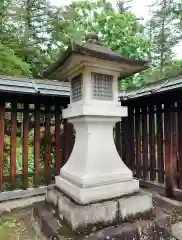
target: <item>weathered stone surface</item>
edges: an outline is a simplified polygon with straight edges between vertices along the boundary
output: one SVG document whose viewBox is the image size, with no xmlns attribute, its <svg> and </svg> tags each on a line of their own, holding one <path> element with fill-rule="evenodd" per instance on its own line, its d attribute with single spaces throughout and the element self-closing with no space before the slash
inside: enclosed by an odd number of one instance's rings
<svg viewBox="0 0 182 240">
<path fill-rule="evenodd" d="M 52 213 L 51 209 L 45 204 L 38 204 L 34 206 L 33 217 L 35 221 L 36 221 L 38 226 L 36 226 L 36 228 L 39 227 L 41 232 L 43 232 L 44 236 L 48 239 L 53 239 L 58 240 L 59 238 L 60 240 L 59 235 L 57 232 L 57 228 L 58 230 L 59 226 L 58 222 Z M 35 228 L 36 223 L 35 225 L 33 227 Z M 38 230 L 36 229 L 35 229 L 36 231 Z"/>
<path fill-rule="evenodd" d="M 105 239 L 112 240 L 134 240 L 138 240 L 142 239 L 142 238 L 144 233 L 147 238 L 147 235 L 146 234 L 150 235 L 152 231 L 154 226 L 152 222 L 148 220 L 145 221 L 136 222 L 132 223 L 125 223 L 121 225 L 119 225 L 115 227 L 111 227 L 105 228 L 97 232 L 84 237 L 83 239 L 86 240 L 86 239 L 91 240 L 107 240 Z M 146 238 L 144 238 L 143 239 L 148 239 Z"/>
<path fill-rule="evenodd" d="M 79 205 L 73 202 L 68 198 L 64 196 L 60 196 L 58 202 L 58 211 L 61 219 L 65 219 L 70 225 L 73 230 L 75 230 L 79 228 L 83 228 L 88 225 L 101 224 L 105 225 L 106 224 L 116 221 L 117 217 L 118 205 L 117 201 L 107 201 L 102 203 L 98 203 L 87 205 Z"/>
<path fill-rule="evenodd" d="M 146 194 L 136 194 L 136 195 L 128 197 L 125 197 L 117 200 L 119 204 L 119 210 L 120 218 L 124 220 L 129 218 L 130 217 L 134 216 L 135 217 L 136 215 L 146 213 L 151 211 L 152 209 L 152 197 Z"/>
<path fill-rule="evenodd" d="M 156 229 L 160 231 L 171 232 L 171 216 L 166 214 L 162 212 L 161 211 L 160 216 L 159 214 L 155 220 Z"/>
<path fill-rule="evenodd" d="M 152 209 L 152 200 L 151 196 L 141 193 L 140 192 L 131 196 L 127 196 L 125 197 L 112 199 L 86 205 L 82 205 L 78 204 L 65 195 L 55 187 L 51 187 L 53 188 L 48 188 L 46 197 L 47 203 L 50 203 L 54 205 L 61 220 L 64 219 L 68 224 L 73 231 L 80 232 L 91 232 L 93 227 L 98 230 L 100 226 L 110 226 L 117 223 L 127 220 L 134 220 L 141 216 L 145 216 L 145 220 L 146 219 L 151 216 L 150 213 Z"/>
<path fill-rule="evenodd" d="M 106 239 L 115 240 L 160 240 L 158 239 L 165 240 L 169 240 L 173 239 L 169 234 L 164 231 L 158 231 L 157 224 L 161 224 L 165 222 L 168 216 L 159 216 L 154 219 L 144 220 L 140 220 L 134 221 L 130 223 L 126 222 L 120 224 L 116 224 L 115 226 L 106 227 L 98 230 L 94 227 L 92 229 L 92 233 L 78 234 L 72 231 L 63 220 L 61 224 L 54 215 L 50 205 L 45 203 L 40 205 L 36 204 L 34 213 L 34 217 L 37 221 L 39 226 L 41 230 L 47 238 L 45 239 L 54 239 L 61 240 L 65 239 L 74 240 L 108 240 Z"/>
<path fill-rule="evenodd" d="M 46 197 L 46 202 L 49 203 L 53 204 L 56 208 L 58 204 L 58 200 L 59 196 L 62 196 L 63 195 L 59 190 L 58 191 L 56 187 L 50 187 L 52 188 L 47 188 Z"/>
<path fill-rule="evenodd" d="M 179 223 L 173 224 L 171 230 L 172 228 L 172 235 L 179 240 L 182 240 L 182 222 L 177 222 Z"/>
<path fill-rule="evenodd" d="M 56 176 L 55 178 L 56 186 L 67 195 L 72 198 L 73 200 L 79 204 L 87 204 L 92 203 L 96 201 L 105 200 L 112 198 L 119 197 L 130 194 L 133 194 L 139 191 L 139 181 L 134 179 L 130 181 L 125 181 L 106 185 L 102 186 L 86 187 L 78 186 L 60 176 Z"/>
</svg>

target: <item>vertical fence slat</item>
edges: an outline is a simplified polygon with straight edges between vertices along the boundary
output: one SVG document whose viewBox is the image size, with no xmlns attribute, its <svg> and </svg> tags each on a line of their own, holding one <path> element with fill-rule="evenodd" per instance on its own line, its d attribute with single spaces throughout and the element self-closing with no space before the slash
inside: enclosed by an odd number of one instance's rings
<svg viewBox="0 0 182 240">
<path fill-rule="evenodd" d="M 4 190 L 3 189 L 3 173 L 4 157 L 4 137 L 5 121 L 5 104 L 1 102 L 0 103 L 0 130 L 1 128 L 0 135 L 0 191 Z"/>
<path fill-rule="evenodd" d="M 158 167 L 159 171 L 158 176 L 158 182 L 160 183 L 164 183 L 164 160 L 163 143 L 163 125 L 162 110 L 162 106 L 161 104 L 157 104 L 156 107 L 156 112 L 157 128 L 157 151 Z"/>
<path fill-rule="evenodd" d="M 171 165 L 172 163 L 171 171 L 173 186 L 173 187 L 177 187 L 177 128 L 176 130 L 177 124 L 177 120 L 176 107 L 176 103 L 174 102 L 170 104 L 172 105 L 171 109 Z"/>
<path fill-rule="evenodd" d="M 67 119 L 65 119 L 64 122 L 64 130 L 65 146 L 65 161 L 67 161 L 68 160 L 70 155 L 72 151 L 73 145 L 73 126 L 70 122 L 69 124 Z"/>
<path fill-rule="evenodd" d="M 29 105 L 26 103 L 24 104 L 23 115 L 24 113 L 23 118 L 23 186 L 25 189 L 28 188 L 28 140 L 29 124 Z"/>
<path fill-rule="evenodd" d="M 122 148 L 122 154 L 121 152 L 122 159 L 127 166 L 130 167 L 129 165 L 130 163 L 128 159 L 128 152 L 129 150 L 127 134 L 128 134 L 128 117 L 123 117 L 122 120 L 120 127 L 121 127 L 120 136 L 122 140 L 121 146 Z"/>
<path fill-rule="evenodd" d="M 148 139 L 147 122 L 147 106 L 143 106 L 142 109 L 142 151 L 143 167 L 143 179 L 146 180 L 148 179 Z"/>
<path fill-rule="evenodd" d="M 16 174 L 16 141 L 17 125 L 17 103 L 15 102 L 12 103 L 11 120 L 11 146 L 10 163 L 10 183 L 12 188 L 16 187 L 15 186 Z"/>
<path fill-rule="evenodd" d="M 49 182 L 50 184 L 51 176 L 51 145 L 50 126 L 50 117 L 51 119 L 50 112 L 50 105 L 48 104 L 46 105 L 45 114 L 45 150 L 44 167 L 44 172 L 45 182 L 48 186 Z"/>
<path fill-rule="evenodd" d="M 164 129 L 165 147 L 165 170 L 166 194 L 167 197 L 172 197 L 173 195 L 173 188 L 171 172 L 171 105 L 166 103 L 164 106 Z"/>
<path fill-rule="evenodd" d="M 60 171 L 61 163 L 62 162 L 61 157 L 61 117 L 60 104 L 56 104 L 55 109 L 55 151 L 56 155 L 55 166 L 55 175 L 59 175 Z"/>
<path fill-rule="evenodd" d="M 135 158 L 134 141 L 134 109 L 132 105 L 129 105 L 128 108 L 128 137 L 127 135 L 128 139 L 128 149 L 129 151 L 128 156 L 129 154 L 128 161 L 128 168 L 129 166 L 131 170 L 133 170 L 133 166 L 135 162 Z"/>
<path fill-rule="evenodd" d="M 40 155 L 40 104 L 38 101 L 35 105 L 35 122 L 34 129 L 35 127 L 34 132 L 35 130 L 34 135 L 34 174 L 35 172 L 34 177 L 34 183 L 36 187 L 39 183 L 39 171 Z"/>
<path fill-rule="evenodd" d="M 135 113 L 135 128 L 136 144 L 136 177 L 139 178 L 141 177 L 141 134 L 140 117 L 140 108 L 138 107 L 134 109 L 136 110 Z"/>
<path fill-rule="evenodd" d="M 155 125 L 154 120 L 155 122 L 154 115 L 154 105 L 149 105 L 149 137 L 150 153 L 150 180 L 152 181 L 156 181 L 156 172 L 155 170 L 156 166 L 155 149 Z"/>
<path fill-rule="evenodd" d="M 123 155 L 124 154 L 121 149 L 121 122 L 117 122 L 115 125 L 115 140 L 116 148 L 118 152 L 118 153 L 121 157 L 121 153 Z"/>
<path fill-rule="evenodd" d="M 179 184 L 179 188 L 182 189 L 182 101 L 178 101 L 178 151 L 179 155 L 178 166 Z"/>
</svg>

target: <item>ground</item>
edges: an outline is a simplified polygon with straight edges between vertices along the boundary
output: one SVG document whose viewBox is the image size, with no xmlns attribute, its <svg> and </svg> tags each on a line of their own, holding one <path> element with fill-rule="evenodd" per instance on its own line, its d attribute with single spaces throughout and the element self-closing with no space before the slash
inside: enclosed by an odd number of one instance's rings
<svg viewBox="0 0 182 240">
<path fill-rule="evenodd" d="M 40 239 L 35 233 L 30 224 L 31 218 L 32 209 L 31 208 L 27 208 L 25 209 L 19 210 L 15 210 L 10 213 L 3 214 L 0 219 L 0 239 L 3 240 L 36 240 Z"/>
</svg>

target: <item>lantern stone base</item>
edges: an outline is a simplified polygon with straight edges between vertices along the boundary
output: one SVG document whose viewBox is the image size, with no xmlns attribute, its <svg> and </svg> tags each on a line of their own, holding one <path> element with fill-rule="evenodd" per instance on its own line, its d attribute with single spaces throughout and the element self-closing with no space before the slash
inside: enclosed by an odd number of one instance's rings
<svg viewBox="0 0 182 240">
<path fill-rule="evenodd" d="M 78 203 L 85 204 L 95 201 L 118 197 L 125 195 L 134 193 L 139 191 L 139 183 L 137 180 L 133 180 L 132 172 L 124 163 L 121 159 L 116 149 L 113 137 L 113 127 L 116 122 L 120 121 L 120 116 L 96 116 L 97 112 L 93 110 L 91 115 L 75 117 L 69 118 L 69 122 L 73 123 L 76 131 L 76 137 L 74 147 L 70 156 L 66 164 L 60 169 L 60 176 L 56 176 L 56 185 L 64 192 Z M 121 114 L 118 110 L 117 109 L 116 114 Z M 66 113 L 69 113 L 68 108 Z"/>
<path fill-rule="evenodd" d="M 68 197 L 63 193 L 55 187 L 51 187 L 47 189 L 46 199 L 46 203 L 52 203 L 57 213 L 58 218 L 62 221 L 65 221 L 66 223 L 73 232 L 79 233 L 89 233 L 93 231 L 94 228 L 95 232 L 97 230 L 104 227 L 119 224 L 117 223 L 122 223 L 128 220 L 134 220 L 138 218 L 147 219 L 151 216 L 152 208 L 152 197 L 146 194 L 139 192 L 130 196 L 103 201 L 85 205 L 78 204 Z"/>
<path fill-rule="evenodd" d="M 91 187 L 83 188 L 74 184 L 60 176 L 56 176 L 55 178 L 56 186 L 67 195 L 71 197 L 76 202 L 79 204 L 86 204 L 95 202 L 100 200 L 104 200 L 111 199 L 116 197 L 120 197 L 138 192 L 139 190 L 139 184 L 138 180 L 133 179 L 133 180 L 122 182 L 105 185 L 95 187 Z"/>
</svg>

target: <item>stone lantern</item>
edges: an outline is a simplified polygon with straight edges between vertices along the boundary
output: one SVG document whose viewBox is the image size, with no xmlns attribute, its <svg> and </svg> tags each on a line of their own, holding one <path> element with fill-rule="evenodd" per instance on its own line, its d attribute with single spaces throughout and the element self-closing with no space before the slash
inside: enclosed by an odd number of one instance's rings
<svg viewBox="0 0 182 240">
<path fill-rule="evenodd" d="M 71 90 L 70 101 L 68 108 L 63 110 L 63 118 L 67 118 L 69 122 L 74 125 L 76 132 L 76 138 L 74 147 L 69 159 L 60 171 L 60 175 L 55 177 L 56 187 L 59 191 L 56 196 L 58 197 L 58 207 L 60 215 L 64 217 L 73 229 L 95 223 L 102 222 L 112 223 L 116 221 L 118 210 L 121 220 L 132 214 L 144 213 L 151 210 L 152 206 L 152 202 L 150 197 L 139 193 L 139 182 L 133 178 L 131 170 L 125 165 L 118 154 L 114 143 L 113 134 L 113 128 L 115 123 L 121 121 L 121 118 L 127 116 L 127 108 L 122 106 L 119 101 L 118 92 L 118 78 L 124 78 L 148 68 L 148 62 L 140 60 L 133 60 L 125 58 L 118 53 L 102 46 L 96 34 L 89 34 L 86 39 L 86 42 L 74 43 L 72 45 L 59 60 L 43 74 L 50 79 L 69 81 Z M 47 197 L 50 201 L 55 192 L 52 190 Z M 137 202 L 138 208 L 135 207 Z M 87 204 L 87 208 L 83 207 Z"/>
</svg>

